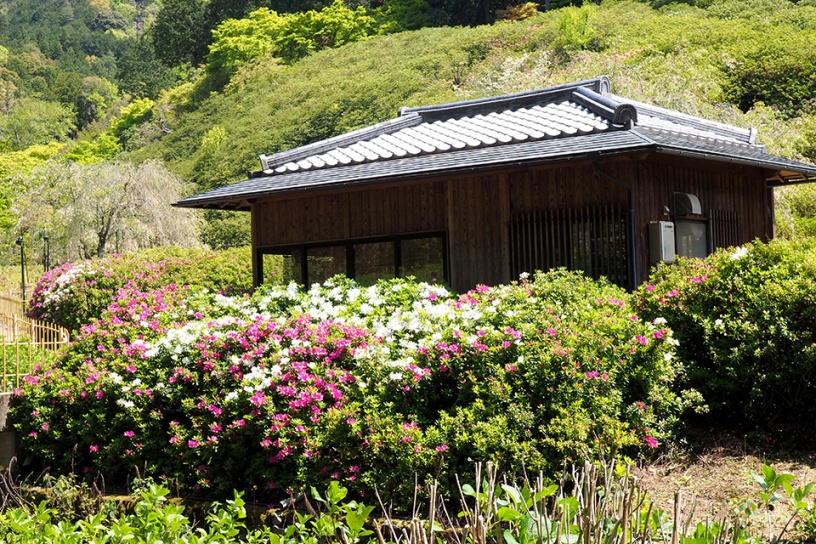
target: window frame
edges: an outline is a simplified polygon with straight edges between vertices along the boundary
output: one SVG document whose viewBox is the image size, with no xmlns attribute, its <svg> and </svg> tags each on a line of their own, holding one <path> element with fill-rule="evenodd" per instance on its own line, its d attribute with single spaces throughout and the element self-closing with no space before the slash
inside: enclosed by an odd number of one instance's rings
<svg viewBox="0 0 816 544">
<path fill-rule="evenodd" d="M 449 284 L 450 279 L 448 247 L 449 247 L 447 231 L 428 231 L 393 235 L 353 238 L 340 240 L 258 247 L 255 248 L 255 261 L 257 265 L 254 274 L 254 286 L 262 285 L 264 276 L 263 267 L 263 255 L 290 255 L 294 252 L 299 250 L 301 255 L 300 262 L 300 271 L 303 287 L 311 284 L 308 272 L 308 255 L 310 249 L 333 247 L 345 247 L 346 263 L 346 276 L 353 279 L 356 275 L 354 245 L 390 242 L 394 245 L 394 278 L 400 278 L 402 265 L 402 242 L 406 241 L 433 238 L 438 238 L 441 242 L 443 280 L 445 284 Z"/>
<path fill-rule="evenodd" d="M 712 247 L 711 230 L 710 220 L 707 217 L 699 215 L 684 215 L 674 218 L 675 230 L 675 253 L 679 256 L 689 258 L 702 258 L 700 257 L 694 257 L 687 255 L 681 255 L 679 251 L 681 246 L 679 242 L 680 239 L 679 228 L 678 228 L 681 223 L 692 224 L 701 224 L 705 229 L 704 239 L 705 241 L 705 256 L 711 255 L 713 251 Z"/>
</svg>

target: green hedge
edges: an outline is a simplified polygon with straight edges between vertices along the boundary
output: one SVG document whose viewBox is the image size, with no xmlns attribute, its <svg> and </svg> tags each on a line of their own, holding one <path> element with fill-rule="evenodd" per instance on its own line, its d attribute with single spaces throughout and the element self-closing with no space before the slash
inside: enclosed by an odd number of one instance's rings
<svg viewBox="0 0 816 544">
<path fill-rule="evenodd" d="M 692 384 L 701 391 L 717 417 L 736 417 L 754 424 L 787 423 L 811 423 L 816 415 L 816 406 L 812 401 L 816 393 L 816 238 L 802 241 L 775 241 L 767 245 L 757 242 L 735 249 L 721 250 L 706 260 L 684 259 L 655 271 L 638 292 L 640 310 L 645 317 L 664 316 L 680 343 L 678 353 L 687 363 Z"/>
</svg>

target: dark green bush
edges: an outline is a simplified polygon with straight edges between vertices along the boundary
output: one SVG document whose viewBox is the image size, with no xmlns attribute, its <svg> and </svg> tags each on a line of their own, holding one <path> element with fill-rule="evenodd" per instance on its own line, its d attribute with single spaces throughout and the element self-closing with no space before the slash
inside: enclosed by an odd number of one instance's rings
<svg viewBox="0 0 816 544">
<path fill-rule="evenodd" d="M 645 317 L 665 317 L 680 343 L 678 353 L 687 364 L 691 384 L 702 392 L 715 417 L 730 417 L 760 425 L 775 423 L 804 423 L 812 425 L 816 414 L 816 406 L 812 401 L 816 393 L 816 239 L 799 241 L 775 241 L 767 245 L 757 242 L 735 249 L 721 250 L 706 260 L 684 259 L 653 272 L 649 281 L 638 290 L 640 310 Z"/>
</svg>

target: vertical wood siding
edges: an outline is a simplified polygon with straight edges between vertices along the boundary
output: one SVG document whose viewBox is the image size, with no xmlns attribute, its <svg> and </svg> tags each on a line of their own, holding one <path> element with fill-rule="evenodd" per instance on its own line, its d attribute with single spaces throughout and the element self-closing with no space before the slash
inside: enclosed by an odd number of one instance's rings
<svg viewBox="0 0 816 544">
<path fill-rule="evenodd" d="M 645 282 L 651 266 L 648 253 L 648 225 L 650 221 L 666 220 L 662 210 L 666 205 L 674 212 L 674 192 L 692 193 L 699 198 L 704 218 L 712 220 L 709 227 L 717 230 L 712 234 L 724 237 L 714 241 L 723 246 L 742 244 L 758 239 L 766 241 L 771 237 L 772 229 L 767 211 L 770 197 L 762 172 L 758 169 L 738 165 L 714 167 L 693 159 L 674 160 L 658 158 L 651 160 L 641 161 L 619 173 L 622 178 L 635 183 L 636 221 L 639 279 Z"/>
<path fill-rule="evenodd" d="M 663 206 L 673 207 L 674 192 L 693 193 L 699 198 L 705 217 L 712 220 L 712 235 L 723 243 L 745 243 L 756 238 L 767 240 L 772 232 L 772 192 L 767 190 L 761 170 L 735 165 L 713 165 L 699 160 L 653 156 L 639 159 L 630 158 L 603 161 L 601 169 L 620 183 L 599 174 L 591 163 L 586 163 L 421 182 L 391 187 L 276 199 L 253 204 L 253 245 L 263 248 L 445 230 L 448 235 L 450 278 L 452 288 L 462 291 L 481 283 L 494 284 L 511 281 L 520 265 L 511 266 L 520 250 L 520 238 L 510 236 L 511 222 L 544 214 L 581 213 L 602 238 L 614 239 L 619 252 L 620 234 L 606 236 L 602 223 L 613 208 L 628 215 L 629 186 L 634 199 L 638 281 L 646 280 L 650 269 L 648 231 L 649 221 L 664 220 Z M 609 261 L 610 247 L 598 254 L 581 257 L 581 262 L 599 268 Z M 524 251 L 545 253 L 552 250 L 552 241 L 540 240 L 524 241 Z M 588 247 L 599 245 L 598 236 Z"/>
<path fill-rule="evenodd" d="M 440 182 L 382 189 L 358 191 L 341 194 L 306 196 L 257 203 L 253 205 L 253 226 L 255 247 L 269 247 L 342 240 L 350 238 L 365 238 L 445 229 L 445 184 Z"/>
</svg>

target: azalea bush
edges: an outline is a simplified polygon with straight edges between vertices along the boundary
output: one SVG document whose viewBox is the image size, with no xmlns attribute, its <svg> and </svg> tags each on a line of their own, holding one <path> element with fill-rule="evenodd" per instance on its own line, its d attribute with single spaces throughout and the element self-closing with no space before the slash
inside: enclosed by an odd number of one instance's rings
<svg viewBox="0 0 816 544">
<path fill-rule="evenodd" d="M 721 250 L 706 259 L 681 259 L 675 264 L 654 270 L 648 282 L 638 290 L 639 308 L 643 317 L 664 317 L 679 341 L 678 355 L 687 362 L 690 379 L 703 393 L 715 416 L 736 416 L 756 424 L 775 422 L 812 422 L 816 412 L 811 400 L 816 392 L 816 249 L 816 239 L 798 241 L 776 241 L 766 244 L 756 242 L 734 249 Z"/>
<path fill-rule="evenodd" d="M 215 290 L 226 288 L 247 289 L 252 285 L 251 259 L 249 248 L 214 251 L 166 247 L 128 254 L 64 264 L 45 273 L 38 281 L 31 295 L 28 312 L 30 317 L 49 321 L 73 330 L 99 317 L 115 298 L 119 289 L 124 287 L 145 290 L 156 289 L 170 284 L 195 285 Z"/>
<path fill-rule="evenodd" d="M 110 480 L 123 480 L 134 468 L 191 492 L 219 496 L 238 488 L 271 498 L 332 477 L 364 495 L 375 488 L 410 501 L 417 474 L 439 476 L 443 489 L 453 490 L 452 474 L 471 472 L 473 461 L 493 461 L 503 470 L 559 471 L 565 459 L 643 454 L 669 439 L 682 411 L 701 402 L 694 391 L 679 391 L 684 369 L 674 354 L 676 341 L 662 319 L 643 320 L 635 313 L 626 291 L 561 270 L 499 287 L 481 287 L 459 296 L 441 287 L 404 280 L 389 280 L 366 289 L 340 276 L 305 292 L 295 285 L 262 287 L 254 293 L 231 296 L 172 285 L 151 292 L 125 287 L 99 320 L 83 327 L 78 339 L 58 364 L 36 370 L 17 393 L 13 416 L 27 451 L 56 472 L 102 473 Z"/>
</svg>

